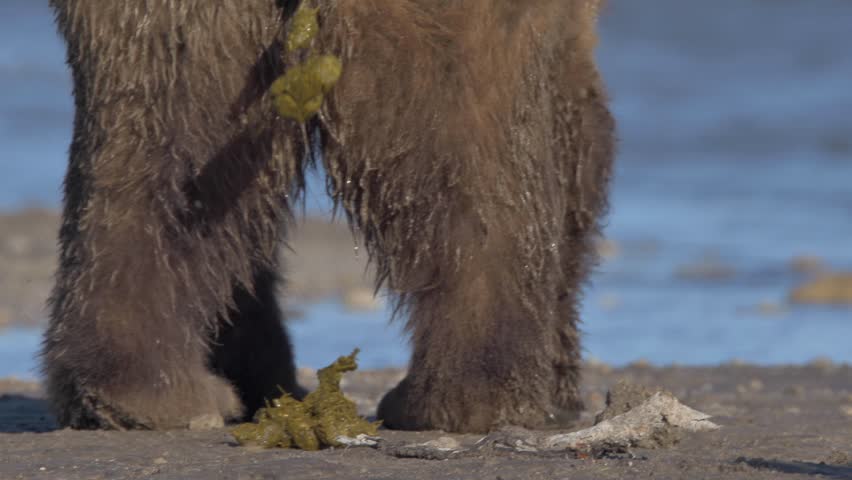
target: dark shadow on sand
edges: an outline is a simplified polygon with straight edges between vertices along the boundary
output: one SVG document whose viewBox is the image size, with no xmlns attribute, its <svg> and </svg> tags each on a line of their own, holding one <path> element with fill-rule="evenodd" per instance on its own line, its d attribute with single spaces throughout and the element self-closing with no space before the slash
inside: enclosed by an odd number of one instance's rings
<svg viewBox="0 0 852 480">
<path fill-rule="evenodd" d="M 740 457 L 733 463 L 740 464 L 744 464 L 760 470 L 771 470 L 782 473 L 789 474 L 812 475 L 820 475 L 826 478 L 833 479 L 852 479 L 852 465 L 841 466 L 822 463 L 817 463 L 793 461 L 768 460 L 760 458 L 752 458 Z"/>
<path fill-rule="evenodd" d="M 0 433 L 47 432 L 55 430 L 59 428 L 54 418 L 49 411 L 47 401 L 43 399 L 15 394 L 0 395 Z"/>
</svg>

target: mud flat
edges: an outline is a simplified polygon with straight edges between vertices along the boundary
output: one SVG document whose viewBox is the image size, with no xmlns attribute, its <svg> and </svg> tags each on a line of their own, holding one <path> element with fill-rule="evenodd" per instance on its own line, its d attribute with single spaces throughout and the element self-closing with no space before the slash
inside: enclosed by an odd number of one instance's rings
<svg viewBox="0 0 852 480">
<path fill-rule="evenodd" d="M 355 448 L 306 452 L 295 450 L 266 450 L 238 447 L 226 429 L 203 432 L 98 432 L 58 430 L 49 415 L 38 384 L 7 380 L 0 384 L 0 479 L 102 479 L 160 478 L 167 479 L 359 479 L 364 478 L 419 479 L 471 478 L 496 479 L 706 478 L 733 479 L 852 478 L 852 367 L 823 361 L 801 366 L 767 367 L 733 364 L 710 367 L 652 367 L 640 364 L 618 370 L 599 364 L 587 365 L 583 387 L 587 408 L 577 428 L 589 426 L 604 404 L 605 392 L 620 380 L 670 391 L 687 405 L 708 414 L 722 427 L 717 431 L 685 434 L 677 445 L 659 449 L 634 449 L 628 452 L 599 456 L 523 453 L 494 450 L 442 460 L 398 458 L 380 450 Z M 345 379 L 344 390 L 358 403 L 360 412 L 371 415 L 381 394 L 403 375 L 399 370 L 356 372 Z M 482 437 L 478 435 L 447 435 L 441 432 L 380 432 L 389 442 L 420 443 L 448 436 L 470 446 Z M 312 371 L 300 371 L 304 383 L 311 388 Z"/>
</svg>

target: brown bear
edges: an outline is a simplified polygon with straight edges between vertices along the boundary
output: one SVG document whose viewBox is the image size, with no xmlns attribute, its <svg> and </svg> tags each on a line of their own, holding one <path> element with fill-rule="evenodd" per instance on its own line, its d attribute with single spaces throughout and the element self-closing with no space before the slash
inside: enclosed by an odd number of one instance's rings
<svg viewBox="0 0 852 480">
<path fill-rule="evenodd" d="M 570 421 L 580 411 L 578 303 L 584 278 L 595 261 L 593 242 L 606 206 L 615 128 L 594 59 L 597 0 L 313 0 L 319 14 L 318 48 L 341 59 L 344 72 L 316 115 L 304 125 L 275 113 L 269 87 L 290 65 L 283 42 L 289 19 L 304 0 L 129 0 L 125 1 L 51 0 L 73 75 L 76 116 L 65 185 L 64 218 L 60 233 L 61 259 L 43 351 L 49 398 L 61 424 L 77 428 L 186 428 L 199 418 L 227 420 L 249 415 L 282 388 L 299 397 L 290 345 L 275 298 L 278 267 L 276 254 L 311 158 L 322 158 L 332 196 L 363 236 L 381 282 L 395 295 L 413 339 L 413 353 L 407 377 L 382 400 L 377 415 L 390 428 L 481 432 L 505 424 L 535 427 Z"/>
</svg>

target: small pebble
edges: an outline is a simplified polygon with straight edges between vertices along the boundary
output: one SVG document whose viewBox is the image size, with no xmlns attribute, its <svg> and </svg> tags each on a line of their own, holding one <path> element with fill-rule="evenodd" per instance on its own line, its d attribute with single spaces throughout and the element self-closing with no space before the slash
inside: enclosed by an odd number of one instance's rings
<svg viewBox="0 0 852 480">
<path fill-rule="evenodd" d="M 607 374 L 612 372 L 613 368 L 610 364 L 606 363 L 595 357 L 588 357 L 585 361 L 585 366 L 590 369 L 593 369 L 603 374 Z"/>
<path fill-rule="evenodd" d="M 828 357 L 823 356 L 817 357 L 808 362 L 808 366 L 822 370 L 828 370 L 832 369 L 835 365 L 832 359 Z"/>
<path fill-rule="evenodd" d="M 831 465 L 839 465 L 843 466 L 848 465 L 852 465 L 852 458 L 845 452 L 838 450 L 834 450 L 824 459 L 824 463 Z"/>
<path fill-rule="evenodd" d="M 676 269 L 675 276 L 683 280 L 704 281 L 719 281 L 731 279 L 736 275 L 736 270 L 731 266 L 722 262 L 721 259 L 714 256 L 707 256 L 707 257 L 691 264 L 684 265 Z"/>
<path fill-rule="evenodd" d="M 737 367 L 743 367 L 751 365 L 746 361 L 744 359 L 736 358 L 731 358 L 727 363 L 728 366 Z"/>
<path fill-rule="evenodd" d="M 443 436 L 445 437 L 439 437 L 438 439 L 425 442 L 423 445 L 441 450 L 458 450 L 461 446 L 459 441 L 451 437 Z"/>
<path fill-rule="evenodd" d="M 788 395 L 799 397 L 803 396 L 805 392 L 805 388 L 800 385 L 791 385 L 784 388 L 784 393 Z"/>
<path fill-rule="evenodd" d="M 200 415 L 191 419 L 189 425 L 189 430 L 209 430 L 224 427 L 224 420 L 220 415 L 212 414 L 203 414 L 205 415 Z"/>
<path fill-rule="evenodd" d="M 642 369 L 651 368 L 651 365 L 652 366 L 650 361 L 644 358 L 640 358 L 629 364 L 628 367 L 633 368 L 638 368 Z"/>
<path fill-rule="evenodd" d="M 764 385 L 762 381 L 758 379 L 752 379 L 749 383 L 745 384 L 739 384 L 736 388 L 737 392 L 742 394 L 747 393 L 756 393 L 761 391 L 764 389 Z"/>
<path fill-rule="evenodd" d="M 847 306 L 852 305 L 852 272 L 824 274 L 794 289 L 789 295 L 790 300 L 794 303 L 800 304 L 823 305 L 843 305 Z"/>
<path fill-rule="evenodd" d="M 810 255 L 801 255 L 793 258 L 790 263 L 792 269 L 798 273 L 809 274 L 821 272 L 825 270 L 825 263 L 823 259 L 819 257 Z"/>
</svg>

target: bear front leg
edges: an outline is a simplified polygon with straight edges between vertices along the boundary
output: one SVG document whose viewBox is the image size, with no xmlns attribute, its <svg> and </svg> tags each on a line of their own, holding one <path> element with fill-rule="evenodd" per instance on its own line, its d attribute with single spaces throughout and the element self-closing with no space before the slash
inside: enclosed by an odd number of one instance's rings
<svg viewBox="0 0 852 480">
<path fill-rule="evenodd" d="M 263 351 L 280 347 L 281 369 L 251 388 L 237 380 L 241 393 L 254 397 L 274 382 L 291 383 L 293 358 L 272 307 L 245 308 L 246 301 L 234 298 L 234 291 L 255 292 L 255 273 L 273 269 L 284 222 L 288 216 L 288 194 L 295 194 L 302 154 L 290 139 L 294 137 L 276 116 L 267 88 L 283 70 L 281 29 L 282 11 L 275 0 L 150 2 L 135 0 L 116 2 L 51 0 L 59 30 L 68 45 L 68 62 L 73 77 L 76 115 L 65 192 L 60 259 L 42 353 L 48 396 L 61 425 L 79 428 L 175 428 L 213 426 L 242 415 L 243 408 L 233 385 L 210 366 L 212 342 L 227 330 L 228 314 L 238 312 L 234 319 L 240 330 L 256 316 L 259 329 L 270 332 Z M 273 282 L 264 280 L 259 288 L 267 298 Z"/>
<path fill-rule="evenodd" d="M 592 184 L 579 186 L 586 191 L 566 187 L 562 180 L 582 159 L 547 155 L 513 162 L 516 147 L 504 139 L 496 145 L 475 143 L 492 137 L 477 138 L 475 130 L 451 126 L 458 120 L 449 115 L 442 118 L 449 127 L 424 130 L 425 142 L 410 156 L 363 161 L 331 146 L 326 157 L 338 198 L 362 233 L 378 272 L 399 303 L 399 312 L 407 314 L 413 349 L 407 377 L 381 400 L 377 415 L 387 427 L 401 429 L 438 429 L 457 432 L 484 432 L 507 424 L 535 428 L 571 422 L 582 408 L 579 392 L 580 364 L 577 305 L 582 283 L 593 260 L 592 242 L 602 204 L 591 205 Z M 602 160 L 597 166 L 591 162 L 580 176 L 600 179 L 593 186 L 602 192 L 608 164 Z M 506 149 L 484 158 L 477 150 Z M 391 133 L 386 138 L 405 138 Z"/>
<path fill-rule="evenodd" d="M 221 425 L 224 420 L 238 417 L 242 411 L 239 399 L 228 382 L 208 369 L 209 314 L 215 317 L 215 311 L 205 311 L 194 299 L 213 300 L 194 276 L 202 272 L 190 270 L 191 258 L 180 258 L 180 252 L 161 251 L 156 248 L 157 240 L 146 227 L 152 221 L 143 217 L 151 213 L 137 207 L 122 209 L 129 217 L 126 223 L 103 209 L 107 203 L 90 202 L 87 218 L 75 218 L 75 214 L 67 209 L 61 236 L 64 249 L 53 295 L 51 320 L 45 336 L 43 355 L 45 366 L 47 393 L 60 424 L 74 428 L 133 428 L 158 429 Z M 119 207 L 114 200 L 109 208 Z"/>
<path fill-rule="evenodd" d="M 438 429 L 461 432 L 484 432 L 503 425 L 518 425 L 531 428 L 573 419 L 582 407 L 578 390 L 580 362 L 579 340 L 576 328 L 578 317 L 573 304 L 580 278 L 568 279 L 558 264 L 534 265 L 524 253 L 531 247 L 517 234 L 532 226 L 523 217 L 505 218 L 486 227 L 481 216 L 489 207 L 478 210 L 447 211 L 446 230 L 420 225 L 422 235 L 431 238 L 433 248 L 421 252 L 422 257 L 416 266 L 402 275 L 391 279 L 391 288 L 398 293 L 409 314 L 408 325 L 412 334 L 413 352 L 407 377 L 382 400 L 377 414 L 387 427 L 401 429 Z M 547 262 L 553 261 L 545 255 L 537 259 Z"/>
<path fill-rule="evenodd" d="M 400 312 L 407 314 L 414 348 L 407 377 L 381 401 L 377 415 L 391 428 L 481 432 L 506 424 L 536 427 L 568 421 L 580 411 L 579 384 L 580 355 L 577 306 L 582 281 L 594 259 L 591 244 L 605 206 L 614 130 L 594 60 L 594 10 L 586 0 L 443 2 L 380 0 L 341 0 L 322 7 L 322 45 L 342 58 L 343 72 L 322 111 L 321 120 L 326 131 L 324 157 L 335 197 L 362 233 L 380 278 L 398 299 Z"/>
</svg>

